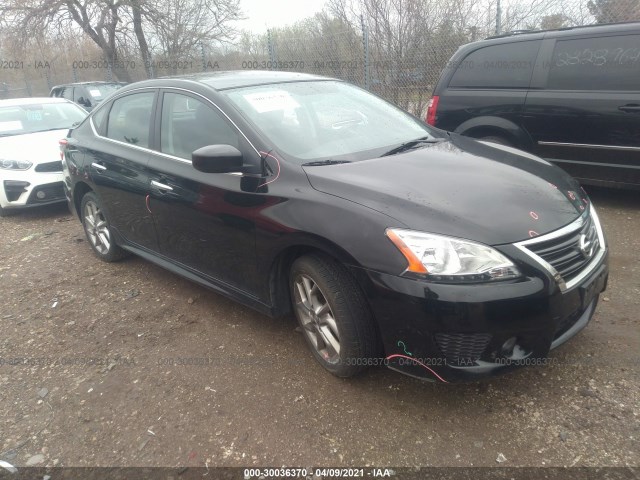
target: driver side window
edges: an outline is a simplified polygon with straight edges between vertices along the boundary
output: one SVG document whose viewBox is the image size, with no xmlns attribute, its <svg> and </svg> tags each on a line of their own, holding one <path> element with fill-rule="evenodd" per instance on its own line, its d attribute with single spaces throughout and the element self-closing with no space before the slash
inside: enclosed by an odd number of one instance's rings
<svg viewBox="0 0 640 480">
<path fill-rule="evenodd" d="M 161 131 L 161 152 L 191 161 L 193 151 L 208 145 L 224 144 L 239 148 L 239 136 L 237 131 L 229 124 L 224 116 L 211 105 L 187 95 L 172 93 L 165 93 L 162 106 Z"/>
</svg>

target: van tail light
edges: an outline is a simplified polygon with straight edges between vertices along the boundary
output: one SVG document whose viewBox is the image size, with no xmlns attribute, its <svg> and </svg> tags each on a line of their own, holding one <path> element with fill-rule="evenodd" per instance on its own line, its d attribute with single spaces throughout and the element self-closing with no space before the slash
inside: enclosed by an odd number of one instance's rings
<svg viewBox="0 0 640 480">
<path fill-rule="evenodd" d="M 426 118 L 425 119 L 427 124 L 435 126 L 435 122 L 436 114 L 437 109 L 439 100 L 439 96 L 435 95 L 436 96 L 432 96 L 428 103 L 427 108 Z"/>
<path fill-rule="evenodd" d="M 59 140 L 60 156 L 61 161 L 65 160 L 64 159 L 64 155 L 66 147 L 68 143 L 68 142 L 65 137 L 65 139 L 61 139 Z"/>
</svg>

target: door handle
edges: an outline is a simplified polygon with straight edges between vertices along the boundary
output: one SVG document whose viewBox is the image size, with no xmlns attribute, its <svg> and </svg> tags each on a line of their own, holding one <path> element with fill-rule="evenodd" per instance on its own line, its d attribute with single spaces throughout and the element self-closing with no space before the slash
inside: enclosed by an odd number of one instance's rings
<svg viewBox="0 0 640 480">
<path fill-rule="evenodd" d="M 618 107 L 619 110 L 627 112 L 640 112 L 640 105 L 636 104 L 629 104 Z"/>
<path fill-rule="evenodd" d="M 169 191 L 173 191 L 173 189 L 171 186 L 163 184 L 154 180 L 151 180 L 151 185 L 161 190 Z"/>
<path fill-rule="evenodd" d="M 91 166 L 95 168 L 98 172 L 102 172 L 107 170 L 107 167 L 99 163 L 94 162 L 90 164 L 92 165 Z"/>
</svg>

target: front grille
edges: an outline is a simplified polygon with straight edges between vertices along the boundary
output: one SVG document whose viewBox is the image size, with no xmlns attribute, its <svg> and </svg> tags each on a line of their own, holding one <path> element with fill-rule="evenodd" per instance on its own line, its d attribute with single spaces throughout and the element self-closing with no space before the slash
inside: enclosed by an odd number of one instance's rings
<svg viewBox="0 0 640 480">
<path fill-rule="evenodd" d="M 52 162 L 41 163 L 35 166 L 35 171 L 38 172 L 43 173 L 58 172 L 62 172 L 62 161 L 54 161 Z"/>
<path fill-rule="evenodd" d="M 569 281 L 583 271 L 600 248 L 599 238 L 595 222 L 591 216 L 587 216 L 582 226 L 573 231 L 552 239 L 529 243 L 525 247 L 551 265 L 562 277 L 565 282 Z M 589 248 L 583 249 L 586 245 Z"/>
<path fill-rule="evenodd" d="M 466 364 L 479 360 L 486 347 L 491 339 L 491 335 L 486 333 L 439 333 L 435 335 L 436 343 L 450 364 Z"/>
</svg>

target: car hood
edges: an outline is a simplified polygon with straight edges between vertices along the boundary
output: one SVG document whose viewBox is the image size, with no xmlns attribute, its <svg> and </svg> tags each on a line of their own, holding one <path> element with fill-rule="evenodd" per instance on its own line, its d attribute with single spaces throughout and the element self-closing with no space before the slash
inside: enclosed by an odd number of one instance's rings
<svg viewBox="0 0 640 480">
<path fill-rule="evenodd" d="M 557 167 L 537 157 L 510 147 L 479 142 L 452 133 L 450 140 L 401 154 L 347 164 L 303 167 L 314 189 L 361 204 L 389 216 L 389 227 L 402 227 L 474 240 L 491 245 L 511 243 L 553 231 L 572 222 L 586 209 L 588 200 L 577 182 Z"/>
<path fill-rule="evenodd" d="M 0 137 L 0 158 L 15 160 L 28 160 L 35 164 L 60 160 L 59 140 L 65 138 L 69 128 L 5 137 Z"/>
</svg>

